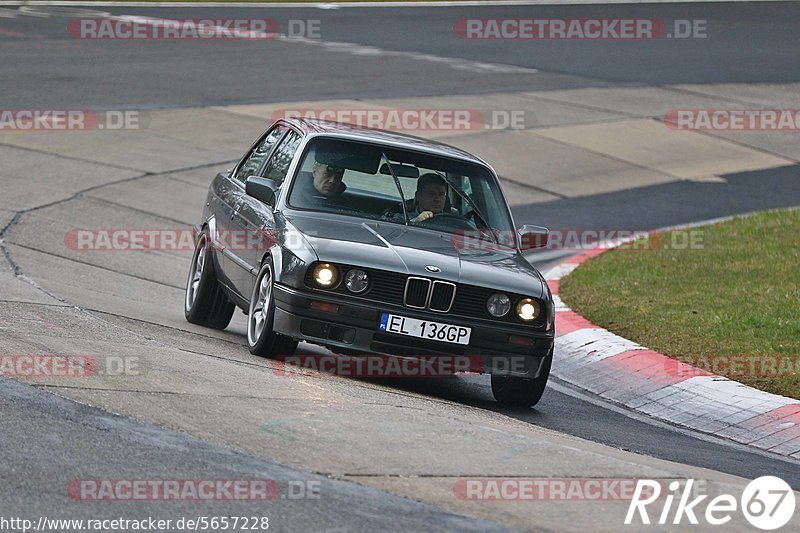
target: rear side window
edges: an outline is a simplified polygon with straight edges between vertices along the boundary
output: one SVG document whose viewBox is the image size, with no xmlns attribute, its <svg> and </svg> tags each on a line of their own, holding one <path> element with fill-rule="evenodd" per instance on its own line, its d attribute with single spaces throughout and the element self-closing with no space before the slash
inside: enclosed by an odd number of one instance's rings
<svg viewBox="0 0 800 533">
<path fill-rule="evenodd" d="M 239 167 L 234 178 L 244 183 L 249 176 L 257 174 L 267 156 L 274 145 L 281 137 L 288 127 L 280 125 L 272 129 L 257 146 L 251 152 L 243 163 Z"/>
<path fill-rule="evenodd" d="M 301 137 L 296 131 L 290 131 L 275 150 L 266 167 L 264 177 L 274 180 L 279 186 L 286 177 L 290 165 L 300 143 Z"/>
</svg>

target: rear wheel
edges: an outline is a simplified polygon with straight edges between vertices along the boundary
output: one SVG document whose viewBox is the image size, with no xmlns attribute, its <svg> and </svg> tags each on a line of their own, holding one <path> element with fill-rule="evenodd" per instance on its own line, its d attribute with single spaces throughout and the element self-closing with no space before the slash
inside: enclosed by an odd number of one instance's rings
<svg viewBox="0 0 800 533">
<path fill-rule="evenodd" d="M 209 238 L 204 230 L 198 237 L 189 272 L 185 294 L 185 316 L 187 321 L 199 325 L 216 329 L 224 329 L 229 325 L 235 308 L 234 304 L 230 302 L 217 281 Z"/>
<path fill-rule="evenodd" d="M 270 357 L 281 355 L 291 355 L 295 352 L 298 342 L 290 337 L 274 332 L 273 328 L 275 308 L 273 293 L 274 280 L 272 263 L 268 258 L 262 266 L 257 276 L 250 302 L 247 333 L 248 347 L 252 354 Z"/>
<path fill-rule="evenodd" d="M 499 403 L 511 406 L 528 408 L 537 404 L 543 395 L 549 377 L 553 353 L 552 347 L 550 352 L 545 358 L 538 377 L 533 379 L 492 374 L 491 381 L 493 396 Z"/>
</svg>

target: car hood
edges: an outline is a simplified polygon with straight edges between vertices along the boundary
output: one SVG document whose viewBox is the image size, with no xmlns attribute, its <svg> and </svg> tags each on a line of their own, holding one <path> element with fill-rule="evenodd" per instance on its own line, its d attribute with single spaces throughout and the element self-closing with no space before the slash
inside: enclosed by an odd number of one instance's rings
<svg viewBox="0 0 800 533">
<path fill-rule="evenodd" d="M 297 231 L 301 232 L 321 261 L 360 266 L 480 286 L 542 298 L 546 298 L 546 285 L 540 273 L 518 253 L 466 246 L 463 240 L 441 232 L 379 221 L 359 220 L 347 217 L 330 217 L 322 214 L 306 215 L 287 215 L 287 220 Z M 427 267 L 438 267 L 441 272 L 430 272 Z"/>
</svg>

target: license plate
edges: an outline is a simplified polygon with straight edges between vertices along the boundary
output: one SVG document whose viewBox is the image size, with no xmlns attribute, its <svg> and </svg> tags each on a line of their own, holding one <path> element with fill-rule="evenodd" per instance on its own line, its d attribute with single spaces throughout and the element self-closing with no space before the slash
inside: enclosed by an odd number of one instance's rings
<svg viewBox="0 0 800 533">
<path fill-rule="evenodd" d="M 392 333 L 438 341 L 464 345 L 468 345 L 471 333 L 471 328 L 467 327 L 411 318 L 387 313 L 382 313 L 379 330 Z"/>
</svg>

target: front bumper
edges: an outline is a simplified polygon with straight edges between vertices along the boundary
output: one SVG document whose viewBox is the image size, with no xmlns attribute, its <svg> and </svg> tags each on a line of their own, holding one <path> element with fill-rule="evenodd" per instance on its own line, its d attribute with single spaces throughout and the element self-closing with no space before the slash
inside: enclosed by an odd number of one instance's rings
<svg viewBox="0 0 800 533">
<path fill-rule="evenodd" d="M 413 358 L 423 356 L 467 356 L 472 363 L 469 370 L 487 373 L 518 376 L 532 379 L 538 376 L 545 358 L 551 353 L 553 345 L 553 332 L 532 331 L 527 328 L 481 322 L 456 316 L 436 314 L 393 305 L 377 305 L 353 301 L 334 294 L 298 290 L 277 283 L 273 290 L 275 305 L 274 331 L 282 334 L 331 348 L 335 351 L 350 354 L 379 354 Z M 382 311 L 423 320 L 430 320 L 472 328 L 469 345 L 432 341 L 378 330 Z M 312 302 L 338 305 L 338 311 L 324 311 L 310 307 Z"/>
</svg>

